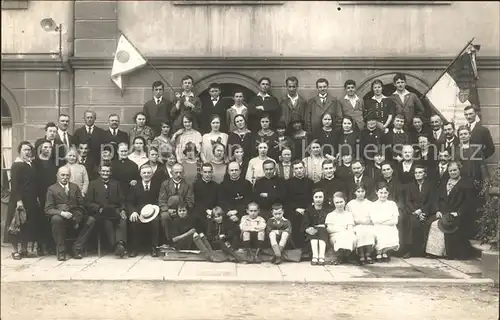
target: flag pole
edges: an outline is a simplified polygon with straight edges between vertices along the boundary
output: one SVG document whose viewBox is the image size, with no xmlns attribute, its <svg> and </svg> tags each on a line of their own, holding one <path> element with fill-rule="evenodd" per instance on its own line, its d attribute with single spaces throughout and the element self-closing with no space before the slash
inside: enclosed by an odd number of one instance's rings
<svg viewBox="0 0 500 320">
<path fill-rule="evenodd" d="M 146 64 L 150 66 L 158 75 L 167 85 L 172 91 L 175 95 L 176 91 L 175 90 L 163 76 L 159 71 L 149 60 L 145 58 L 146 62 Z M 138 49 L 128 38 L 119 28 L 118 30 L 122 36 L 123 35 L 134 49 L 143 57 L 145 57 Z"/>
<path fill-rule="evenodd" d="M 427 89 L 425 93 L 421 95 L 420 99 L 424 98 L 427 94 L 441 78 L 448 70 L 460 57 L 463 53 L 465 51 L 466 51 L 475 39 L 475 37 L 473 37 L 460 52 L 452 61 L 428 89 Z"/>
</svg>

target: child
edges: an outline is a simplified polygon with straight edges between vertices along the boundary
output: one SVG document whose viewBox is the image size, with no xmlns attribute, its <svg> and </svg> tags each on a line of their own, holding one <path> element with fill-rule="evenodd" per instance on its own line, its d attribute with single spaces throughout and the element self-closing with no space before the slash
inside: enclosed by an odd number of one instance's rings
<svg viewBox="0 0 500 320">
<path fill-rule="evenodd" d="M 325 222 L 327 230 L 329 234 L 329 239 L 332 246 L 336 252 L 337 258 L 334 262 L 335 265 L 346 263 L 348 258 L 355 246 L 356 237 L 353 231 L 354 222 L 352 215 L 349 211 L 345 211 L 345 207 L 346 203 L 344 194 L 341 192 L 336 192 L 333 196 L 333 202 L 335 209 L 326 216 Z"/>
<path fill-rule="evenodd" d="M 242 236 L 243 246 L 245 248 L 247 255 L 247 263 L 261 263 L 260 252 L 263 246 L 265 235 L 266 222 L 263 218 L 259 216 L 259 206 L 256 202 L 252 202 L 247 205 L 247 215 L 245 215 L 241 218 L 240 227 L 241 232 Z M 252 255 L 252 244 L 256 250 L 254 255 Z"/>
<path fill-rule="evenodd" d="M 74 148 L 70 148 L 65 157 L 67 161 L 65 167 L 68 167 L 70 170 L 70 182 L 77 184 L 83 196 L 87 194 L 89 183 L 89 179 L 87 171 L 85 166 L 81 164 L 77 163 L 78 157 L 78 151 Z"/>
<path fill-rule="evenodd" d="M 247 170 L 248 163 L 245 159 L 245 153 L 244 149 L 241 145 L 237 144 L 232 146 L 231 145 L 233 151 L 232 158 L 231 156 L 232 161 L 236 162 L 239 164 L 241 172 L 246 174 Z"/>
<path fill-rule="evenodd" d="M 322 151 L 321 146 L 317 141 L 313 141 L 310 145 L 310 156 L 303 159 L 303 163 L 305 164 L 306 170 L 306 174 L 307 178 L 311 179 L 315 183 L 321 180 L 322 176 L 322 167 L 323 161 L 327 159 L 322 155 Z"/>
<path fill-rule="evenodd" d="M 312 251 L 312 256 L 311 265 L 325 265 L 325 256 L 326 244 L 328 240 L 328 233 L 325 226 L 325 220 L 328 213 L 325 202 L 324 191 L 320 189 L 315 189 L 313 192 L 313 205 L 305 211 L 301 229 L 305 232 L 310 243 Z"/>
<path fill-rule="evenodd" d="M 348 211 L 352 214 L 354 222 L 354 226 L 353 230 L 357 238 L 356 245 L 360 265 L 367 263 L 372 264 L 373 262 L 371 255 L 375 241 L 373 226 L 370 216 L 371 207 L 373 203 L 369 200 L 365 198 L 366 194 L 366 191 L 362 183 L 353 190 L 356 198 L 352 200 L 347 204 L 346 209 Z"/>
<path fill-rule="evenodd" d="M 281 162 L 278 163 L 277 171 L 277 175 L 284 180 L 287 180 L 293 177 L 292 162 L 291 163 L 292 157 L 292 151 L 287 147 L 286 147 L 282 149 L 280 158 Z"/>
<path fill-rule="evenodd" d="M 242 262 L 242 260 L 235 252 L 239 244 L 240 236 L 240 229 L 238 223 L 239 221 L 237 215 L 232 215 L 231 217 L 227 217 L 222 208 L 217 206 L 212 211 L 211 217 L 207 222 L 207 232 L 206 236 L 200 233 L 200 237 L 208 249 L 211 250 L 210 242 L 215 248 L 218 248 L 229 256 L 234 258 L 238 262 Z"/>
<path fill-rule="evenodd" d="M 363 116 L 365 112 L 364 109 L 364 104 L 363 100 L 358 97 L 355 93 L 356 89 L 356 82 L 353 80 L 348 80 L 344 83 L 344 87 L 346 94 L 343 99 L 339 100 L 342 107 L 342 114 L 352 117 L 355 122 L 355 126 L 357 130 L 361 131 L 364 127 L 364 121 Z"/>
<path fill-rule="evenodd" d="M 243 115 L 246 119 L 248 115 L 248 111 L 246 106 L 243 103 L 244 97 L 243 92 L 237 91 L 235 91 L 234 94 L 233 99 L 234 101 L 234 105 L 229 108 L 226 112 L 226 120 L 229 128 L 228 132 L 232 132 L 236 130 L 237 129 L 235 125 L 234 120 L 236 115 Z"/>
<path fill-rule="evenodd" d="M 387 184 L 382 182 L 378 184 L 376 192 L 378 199 L 373 204 L 370 211 L 370 217 L 374 225 L 374 231 L 376 243 L 375 248 L 377 252 L 377 256 L 376 257 L 377 261 L 387 262 L 390 261 L 389 252 L 392 250 L 397 251 L 399 248 L 399 235 L 397 227 L 399 213 L 398 208 L 395 202 L 388 199 L 389 193 Z"/>
<path fill-rule="evenodd" d="M 178 196 L 173 196 L 169 198 L 168 205 L 168 210 L 171 219 L 168 223 L 168 233 L 170 242 L 176 250 L 191 250 L 194 243 L 204 257 L 210 262 L 215 261 L 213 257 L 213 252 L 205 237 L 202 238 L 202 234 L 198 234 L 195 229 L 193 220 L 189 214 L 186 206 Z M 176 206 L 178 210 L 174 210 Z M 204 245 L 206 241 L 207 245 Z M 201 240 L 204 238 L 205 241 Z"/>
<path fill-rule="evenodd" d="M 291 222 L 283 217 L 284 212 L 282 204 L 277 204 L 272 205 L 272 217 L 268 221 L 266 227 L 266 231 L 267 231 L 274 255 L 272 262 L 274 264 L 281 264 L 285 246 L 292 231 L 291 226 Z"/>
<path fill-rule="evenodd" d="M 271 117 L 267 114 L 263 114 L 260 119 L 260 129 L 255 133 L 253 139 L 255 147 L 262 142 L 266 142 L 269 148 L 268 153 L 269 157 L 273 158 L 276 161 L 278 158 L 279 153 L 277 153 L 279 149 L 274 147 L 277 142 L 278 136 L 276 132 L 271 129 Z M 258 155 L 258 151 L 257 153 L 255 148 L 253 151 L 254 156 Z"/>
</svg>

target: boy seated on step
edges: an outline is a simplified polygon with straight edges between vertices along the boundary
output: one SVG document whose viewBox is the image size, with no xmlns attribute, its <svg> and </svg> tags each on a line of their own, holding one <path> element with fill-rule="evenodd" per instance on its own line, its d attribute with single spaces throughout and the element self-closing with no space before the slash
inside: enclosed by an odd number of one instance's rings
<svg viewBox="0 0 500 320">
<path fill-rule="evenodd" d="M 170 238 L 170 242 L 176 250 L 189 250 L 193 249 L 193 243 L 200 250 L 200 254 L 208 261 L 213 261 L 213 253 L 210 246 L 203 235 L 197 233 L 194 227 L 194 222 L 191 215 L 188 214 L 187 206 L 186 205 L 179 196 L 171 196 L 168 201 L 168 210 L 171 219 L 168 223 L 168 234 Z M 201 236 L 204 238 L 207 245 L 206 246 Z M 176 208 L 176 210 L 172 209 Z"/>
<path fill-rule="evenodd" d="M 277 203 L 272 206 L 272 216 L 267 222 L 266 229 L 274 255 L 271 262 L 274 264 L 279 264 L 282 262 L 282 258 L 286 244 L 290 235 L 292 231 L 291 222 L 283 217 L 284 211 L 282 204 Z"/>
<path fill-rule="evenodd" d="M 243 244 L 247 255 L 246 260 L 247 263 L 261 263 L 262 261 L 260 256 L 260 252 L 263 247 L 265 236 L 266 221 L 259 215 L 260 211 L 258 203 L 252 202 L 247 205 L 247 215 L 245 215 L 241 218 L 240 227 Z M 255 254 L 252 253 L 252 249 L 255 249 Z"/>
<path fill-rule="evenodd" d="M 224 212 L 222 208 L 217 206 L 212 211 L 211 218 L 207 222 L 206 235 L 200 233 L 200 238 L 208 249 L 212 251 L 212 247 L 221 250 L 229 256 L 234 258 L 237 262 L 241 262 L 242 260 L 235 252 L 239 245 L 240 239 L 239 219 L 235 216 L 228 217 Z"/>
</svg>

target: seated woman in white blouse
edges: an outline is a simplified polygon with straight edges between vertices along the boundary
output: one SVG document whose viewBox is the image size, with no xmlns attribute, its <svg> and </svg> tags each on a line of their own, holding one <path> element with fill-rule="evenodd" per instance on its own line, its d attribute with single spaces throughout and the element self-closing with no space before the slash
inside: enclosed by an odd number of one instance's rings
<svg viewBox="0 0 500 320">
<path fill-rule="evenodd" d="M 132 151 L 128 157 L 129 159 L 135 163 L 138 167 L 139 168 L 144 164 L 149 161 L 147 154 L 146 139 L 140 136 L 138 136 L 134 138 L 132 146 Z"/>
</svg>

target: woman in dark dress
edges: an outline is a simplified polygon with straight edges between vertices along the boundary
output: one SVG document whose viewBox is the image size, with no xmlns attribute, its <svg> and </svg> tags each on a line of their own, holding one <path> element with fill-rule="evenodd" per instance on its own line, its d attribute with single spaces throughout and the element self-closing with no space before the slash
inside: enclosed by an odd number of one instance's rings
<svg viewBox="0 0 500 320">
<path fill-rule="evenodd" d="M 315 189 L 313 192 L 313 204 L 305 211 L 301 229 L 306 235 L 307 240 L 310 242 L 312 253 L 311 265 L 325 265 L 325 257 L 326 245 L 329 239 L 328 233 L 326 229 L 325 221 L 326 217 L 329 212 L 325 202 L 325 194 L 323 190 L 319 189 Z"/>
<path fill-rule="evenodd" d="M 367 115 L 372 113 L 376 115 L 377 123 L 377 127 L 385 131 L 385 129 L 390 129 L 392 125 L 392 121 L 395 114 L 395 105 L 394 101 L 390 98 L 383 95 L 383 82 L 377 79 L 372 82 L 371 86 L 373 95 L 370 99 L 365 100 L 364 104 L 365 106 L 365 123 Z"/>
<path fill-rule="evenodd" d="M 11 191 L 4 233 L 4 243 L 11 243 L 13 246 L 12 258 L 18 260 L 28 255 L 28 242 L 36 240 L 35 231 L 37 216 L 43 214 L 39 205 L 37 197 L 37 180 L 36 171 L 31 161 L 33 148 L 29 141 L 24 141 L 19 144 L 18 149 L 19 156 L 14 162 L 11 168 Z M 20 225 L 20 232 L 14 235 L 9 233 L 8 230 L 14 217 L 20 209 L 24 209 L 26 213 L 26 222 Z M 21 253 L 18 247 L 19 243 L 21 244 Z"/>
<path fill-rule="evenodd" d="M 431 136 L 431 131 L 424 123 L 423 117 L 419 115 L 415 115 L 412 120 L 412 122 L 409 128 L 409 132 L 410 144 L 415 145 L 419 144 L 418 143 L 418 137 L 422 135 Z"/>
<path fill-rule="evenodd" d="M 247 120 L 244 115 L 236 115 L 234 118 L 234 123 L 237 129 L 232 132 L 228 133 L 228 154 L 232 154 L 236 145 L 242 147 L 244 151 L 244 161 L 247 165 L 252 156 L 254 147 L 253 142 L 254 141 L 252 132 L 247 128 Z"/>
<path fill-rule="evenodd" d="M 339 151 L 337 150 L 338 144 L 338 136 L 337 138 L 338 133 L 333 128 L 333 118 L 332 114 L 327 112 L 327 113 L 323 114 L 321 121 L 322 121 L 322 127 L 318 131 L 313 134 L 313 140 L 317 140 L 322 147 L 323 152 L 323 156 L 328 155 L 335 157 Z"/>
<path fill-rule="evenodd" d="M 37 173 L 37 181 L 38 199 L 41 210 L 40 214 L 37 214 L 37 237 L 38 241 L 37 246 L 37 256 L 43 256 L 54 248 L 52 234 L 49 220 L 45 215 L 43 211 L 45 205 L 47 190 L 52 184 L 56 183 L 57 179 L 56 175 L 58 169 L 53 158 L 51 158 L 52 146 L 51 142 L 49 140 L 42 142 L 37 151 L 39 154 L 32 163 Z"/>
<path fill-rule="evenodd" d="M 353 157 L 353 159 L 359 159 L 361 155 L 360 144 L 360 134 L 358 130 L 354 130 L 354 122 L 351 116 L 344 116 L 342 120 L 342 128 L 340 134 L 338 134 L 338 140 L 339 146 L 337 150 L 339 154 L 343 154 L 350 153 Z"/>
<path fill-rule="evenodd" d="M 304 129 L 304 120 L 293 120 L 290 125 L 290 131 L 289 135 L 294 143 L 294 148 L 295 152 L 293 154 L 293 161 L 298 159 L 302 160 L 303 158 L 307 157 L 306 150 L 308 149 L 309 137 L 308 133 Z"/>
</svg>

